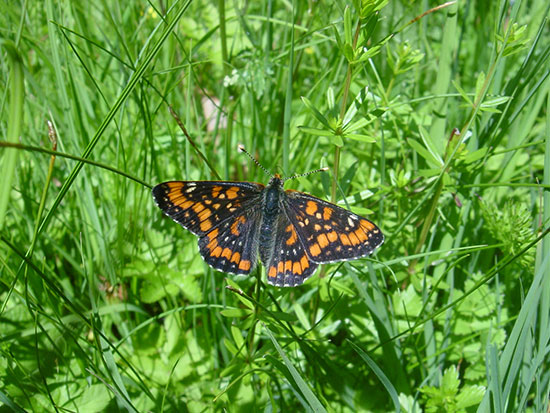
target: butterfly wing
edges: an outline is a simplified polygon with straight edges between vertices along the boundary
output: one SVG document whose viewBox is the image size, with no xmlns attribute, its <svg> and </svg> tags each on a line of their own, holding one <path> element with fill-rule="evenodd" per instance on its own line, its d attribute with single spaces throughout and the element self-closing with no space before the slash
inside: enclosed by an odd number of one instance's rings
<svg viewBox="0 0 550 413">
<path fill-rule="evenodd" d="M 355 259 L 369 255 L 384 242 L 384 236 L 378 227 L 370 221 L 341 207 L 302 192 L 287 190 L 285 204 L 286 213 L 295 228 L 298 237 L 302 243 L 310 260 L 316 263 L 325 263 Z"/>
<path fill-rule="evenodd" d="M 296 286 L 300 285 L 310 276 L 314 273 L 318 265 L 310 260 L 306 253 L 301 241 L 298 237 L 294 226 L 284 212 L 279 215 L 275 235 L 272 254 L 266 269 L 268 283 L 281 287 L 286 286 Z"/>
<path fill-rule="evenodd" d="M 154 199 L 161 210 L 167 215 L 194 234 L 199 236 L 199 250 L 205 261 L 214 268 L 221 271 L 239 274 L 248 274 L 253 269 L 256 262 L 259 224 L 261 216 L 260 206 L 262 193 L 264 186 L 260 184 L 244 182 L 204 181 L 170 181 L 155 186 L 152 191 Z"/>
</svg>

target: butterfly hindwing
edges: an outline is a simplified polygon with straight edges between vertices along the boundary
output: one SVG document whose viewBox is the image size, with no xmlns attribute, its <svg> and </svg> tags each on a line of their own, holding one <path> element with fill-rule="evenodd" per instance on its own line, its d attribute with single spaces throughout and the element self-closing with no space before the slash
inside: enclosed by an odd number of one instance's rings
<svg viewBox="0 0 550 413">
<path fill-rule="evenodd" d="M 383 243 L 384 237 L 379 228 L 370 221 L 336 205 L 302 192 L 288 190 L 285 205 L 286 212 L 296 231 L 298 237 L 302 242 L 308 256 L 314 263 L 325 263 L 348 260 L 367 256 Z"/>
<path fill-rule="evenodd" d="M 261 184 L 245 182 L 206 181 L 168 181 L 155 186 L 152 191 L 156 203 L 163 212 L 184 227 L 196 235 L 203 236 L 222 222 L 258 203 L 262 192 L 265 187 Z"/>
<path fill-rule="evenodd" d="M 304 249 L 302 243 L 298 237 L 294 226 L 288 218 L 285 213 L 281 213 L 278 219 L 273 246 L 273 250 L 269 261 L 266 265 L 267 279 L 270 284 L 278 286 L 297 286 L 301 284 L 310 276 L 314 273 L 318 265 L 310 260 Z"/>
<path fill-rule="evenodd" d="M 258 252 L 258 243 L 261 214 L 259 207 L 250 207 L 234 215 L 229 219 L 226 219 L 206 234 L 199 238 L 199 250 L 203 258 L 209 265 L 218 270 L 223 272 L 237 274 L 249 274 L 256 264 Z"/>
</svg>

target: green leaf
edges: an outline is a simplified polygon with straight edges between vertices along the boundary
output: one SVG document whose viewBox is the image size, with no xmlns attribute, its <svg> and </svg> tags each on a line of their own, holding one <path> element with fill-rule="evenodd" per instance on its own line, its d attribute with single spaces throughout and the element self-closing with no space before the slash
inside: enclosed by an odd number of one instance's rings
<svg viewBox="0 0 550 413">
<path fill-rule="evenodd" d="M 456 398 L 456 409 L 465 409 L 469 407 L 478 405 L 482 400 L 486 392 L 486 388 L 483 386 L 476 385 L 472 386 L 464 386 Z"/>
<path fill-rule="evenodd" d="M 231 333 L 234 341 L 237 347 L 240 348 L 244 345 L 244 339 L 243 339 L 241 330 L 234 325 L 232 325 L 231 328 Z"/>
<path fill-rule="evenodd" d="M 349 124 L 346 126 L 344 123 L 344 130 L 346 134 L 350 134 L 349 133 L 362 128 L 371 122 L 366 118 L 362 118 L 357 121 Z"/>
<path fill-rule="evenodd" d="M 349 127 L 348 125 L 355 116 L 359 108 L 361 108 L 368 98 L 368 85 L 367 87 L 362 88 L 356 96 L 347 110 L 342 121 L 343 129 L 347 129 Z"/>
<path fill-rule="evenodd" d="M 441 166 L 442 164 L 438 162 L 436 158 L 423 146 L 415 140 L 411 138 L 410 137 L 407 141 L 407 142 L 414 150 L 432 166 Z M 439 173 L 439 170 L 436 170 L 436 173 Z"/>
<path fill-rule="evenodd" d="M 477 161 L 485 157 L 488 151 L 488 147 L 484 147 L 472 152 L 465 156 L 464 161 L 465 163 L 469 164 Z"/>
<path fill-rule="evenodd" d="M 474 103 L 470 98 L 466 92 L 457 82 L 453 80 L 452 83 L 463 99 L 463 100 L 467 102 L 469 106 L 473 107 L 474 105 Z"/>
<path fill-rule="evenodd" d="M 360 13 L 362 19 L 367 17 L 374 13 L 375 12 L 380 10 L 388 4 L 389 0 L 364 0 L 360 3 L 362 3 L 362 7 Z"/>
<path fill-rule="evenodd" d="M 328 129 L 332 129 L 327 119 L 318 111 L 307 97 L 302 96 L 301 98 L 303 102 L 306 106 L 312 113 L 317 120 L 321 123 Z"/>
<path fill-rule="evenodd" d="M 368 135 L 360 134 L 345 134 L 344 136 L 345 138 L 363 142 L 371 143 L 375 143 L 377 140 L 373 137 Z"/>
<path fill-rule="evenodd" d="M 314 135 L 328 137 L 332 137 L 334 136 L 334 132 L 316 128 L 300 126 L 299 129 L 304 132 Z"/>
<path fill-rule="evenodd" d="M 311 328 L 311 324 L 302 306 L 298 303 L 294 303 L 293 308 L 298 320 L 301 324 L 302 328 L 307 331 Z"/>
<path fill-rule="evenodd" d="M 232 308 L 230 309 L 221 310 L 220 313 L 222 316 L 232 318 L 239 318 L 246 317 L 253 314 L 253 311 L 246 309 L 236 308 Z"/>
<path fill-rule="evenodd" d="M 345 44 L 350 46 L 350 49 L 353 41 L 353 37 L 351 17 L 351 12 L 350 8 L 347 4 L 344 10 L 344 28 Z"/>
<path fill-rule="evenodd" d="M 74 401 L 75 405 L 78 406 L 78 412 L 85 413 L 89 413 L 104 412 L 112 397 L 109 392 L 106 386 L 102 384 L 93 384 L 93 385 L 86 387 L 82 395 L 75 400 Z"/>
<path fill-rule="evenodd" d="M 354 64 L 358 64 L 364 62 L 369 59 L 373 57 L 379 53 L 382 46 L 378 44 L 367 49 L 368 48 L 362 48 L 360 53 L 353 63 Z"/>
<path fill-rule="evenodd" d="M 239 294 L 235 294 L 235 295 L 240 302 L 251 310 L 254 310 L 254 305 L 251 301 L 244 297 Z M 235 289 L 241 291 L 243 291 L 242 290 L 238 283 L 237 283 L 230 277 L 226 277 L 225 279 L 226 283 Z"/>
<path fill-rule="evenodd" d="M 448 394 L 451 393 L 456 393 L 458 390 L 460 382 L 458 376 L 458 372 L 455 366 L 452 366 L 445 370 L 442 378 L 440 387 L 442 391 Z"/>
<path fill-rule="evenodd" d="M 226 337 L 224 337 L 223 340 L 225 347 L 231 354 L 236 355 L 240 352 L 233 342 Z M 224 375 L 227 375 L 228 372 L 224 370 Z"/>
<path fill-rule="evenodd" d="M 507 96 L 503 96 L 499 97 L 496 97 L 492 99 L 485 100 L 481 105 L 480 107 L 483 108 L 493 107 L 501 105 L 508 102 L 511 98 Z"/>
<path fill-rule="evenodd" d="M 284 312 L 274 311 L 269 312 L 261 311 L 259 314 L 259 318 L 264 321 L 266 321 L 269 319 L 270 322 L 274 319 L 278 321 L 283 321 L 292 323 L 296 321 L 297 317 L 293 314 L 288 313 Z"/>
<path fill-rule="evenodd" d="M 346 43 L 345 42 L 343 49 L 344 56 L 345 56 L 347 60 L 351 65 L 354 60 L 355 56 L 354 55 L 354 50 L 351 45 L 352 44 Z"/>
<path fill-rule="evenodd" d="M 478 100 L 483 92 L 483 88 L 486 78 L 485 74 L 482 70 L 479 75 L 476 81 L 475 97 L 475 101 L 479 101 Z"/>
<path fill-rule="evenodd" d="M 327 92 L 327 101 L 328 107 L 329 109 L 333 109 L 335 106 L 335 104 L 334 91 L 332 87 L 328 87 Z"/>
<path fill-rule="evenodd" d="M 165 341 L 165 332 L 158 323 L 150 323 L 134 332 L 133 344 L 135 353 L 138 353 L 142 355 L 149 355 L 158 353 L 158 349 L 161 348 Z"/>
</svg>

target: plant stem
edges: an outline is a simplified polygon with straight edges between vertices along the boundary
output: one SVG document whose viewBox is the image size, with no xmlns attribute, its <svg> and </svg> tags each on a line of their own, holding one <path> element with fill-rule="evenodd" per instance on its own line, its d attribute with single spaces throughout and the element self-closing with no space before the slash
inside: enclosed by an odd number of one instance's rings
<svg viewBox="0 0 550 413">
<path fill-rule="evenodd" d="M 256 298 L 255 296 L 256 302 L 254 312 L 254 318 L 253 323 L 250 329 L 248 340 L 249 340 L 249 357 L 252 358 L 254 344 L 255 330 L 258 320 L 258 315 L 260 310 L 261 288 L 261 268 L 262 267 L 258 266 L 257 273 L 256 278 L 257 276 L 256 285 Z"/>
</svg>

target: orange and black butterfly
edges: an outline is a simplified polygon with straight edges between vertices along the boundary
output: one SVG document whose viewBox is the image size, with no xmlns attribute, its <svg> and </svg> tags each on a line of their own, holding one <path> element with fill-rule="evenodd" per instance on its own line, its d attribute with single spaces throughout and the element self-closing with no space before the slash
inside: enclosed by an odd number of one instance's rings
<svg viewBox="0 0 550 413">
<path fill-rule="evenodd" d="M 383 243 L 384 236 L 378 227 L 370 221 L 338 206 L 305 193 L 292 190 L 284 190 L 283 185 L 286 180 L 275 174 L 266 186 L 260 183 L 220 181 L 173 181 L 161 183 L 153 188 L 153 196 L 160 209 L 167 215 L 197 236 L 200 253 L 206 262 L 215 269 L 223 272 L 237 274 L 248 274 L 254 269 L 259 257 L 266 267 L 268 283 L 278 286 L 298 286 L 314 273 L 319 264 L 351 260 L 367 256 Z"/>
</svg>

